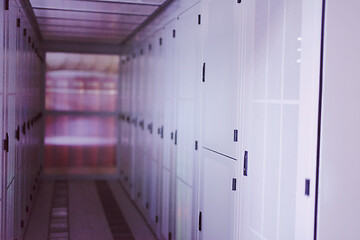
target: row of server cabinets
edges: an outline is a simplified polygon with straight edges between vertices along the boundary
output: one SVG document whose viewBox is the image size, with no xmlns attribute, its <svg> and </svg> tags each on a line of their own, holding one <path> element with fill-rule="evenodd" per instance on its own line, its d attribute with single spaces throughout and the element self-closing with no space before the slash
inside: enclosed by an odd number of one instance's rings
<svg viewBox="0 0 360 240">
<path fill-rule="evenodd" d="M 181 1 L 183 6 L 160 26 L 140 42 L 134 40 L 123 54 L 120 69 L 119 114 L 119 157 L 121 182 L 159 239 L 250 239 L 254 240 L 275 239 L 285 240 L 300 239 L 313 239 L 314 223 L 317 128 L 322 0 L 257 0 L 247 1 L 225 0 L 203 0 L 199 1 Z"/>
<path fill-rule="evenodd" d="M 43 108 L 42 88 L 44 64 L 44 57 L 37 48 L 37 40 L 21 6 L 17 1 L 0 1 L 0 95 L 0 135 L 2 139 L 0 168 L 1 172 L 0 183 L 0 238 L 5 240 L 22 239 L 27 225 L 34 200 L 38 187 L 41 169 L 42 135 L 41 113 Z"/>
</svg>

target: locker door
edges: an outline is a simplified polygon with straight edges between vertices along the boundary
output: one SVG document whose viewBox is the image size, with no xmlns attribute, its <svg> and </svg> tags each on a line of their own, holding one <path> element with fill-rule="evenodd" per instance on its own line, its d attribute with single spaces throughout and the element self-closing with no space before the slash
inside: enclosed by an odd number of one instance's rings
<svg viewBox="0 0 360 240">
<path fill-rule="evenodd" d="M 242 165 L 247 167 L 247 172 L 242 175 L 241 224 L 241 239 L 277 239 L 281 240 L 304 239 L 312 239 L 314 212 L 314 194 L 313 185 L 310 186 L 309 197 L 305 193 L 306 179 L 314 184 L 314 168 L 316 161 L 316 140 L 317 106 L 317 88 L 318 76 L 308 76 L 308 72 L 314 73 L 314 66 L 319 66 L 317 55 L 319 51 L 320 42 L 314 34 L 314 26 L 319 26 L 315 20 L 314 9 L 321 10 L 315 1 L 256 0 L 252 2 L 244 2 L 241 6 L 243 28 L 242 49 L 242 73 L 241 78 L 244 83 L 243 98 L 243 130 Z M 317 48 L 312 48 L 313 44 L 318 44 Z M 302 43 L 302 38 L 307 40 Z"/>
<path fill-rule="evenodd" d="M 237 146 L 234 140 L 234 130 L 238 129 L 239 92 L 238 77 L 238 41 L 237 43 L 239 24 L 237 13 L 238 5 L 237 1 L 229 0 L 222 1 L 214 0 L 207 0 L 203 2 L 204 8 L 203 18 L 204 30 L 204 36 L 203 40 L 204 44 L 204 55 L 203 59 L 204 63 L 203 102 L 202 111 L 202 117 L 203 121 L 202 126 L 202 146 L 233 158 L 237 158 Z"/>
<path fill-rule="evenodd" d="M 201 26 L 198 22 L 198 16 L 200 13 L 200 4 L 199 3 L 181 15 L 177 23 L 176 36 L 178 42 L 179 42 L 177 51 L 179 60 L 178 69 L 177 98 L 177 140 L 176 165 L 176 239 L 196 239 L 197 228 L 197 172 L 199 160 L 198 155 L 198 151 L 195 147 L 195 141 L 199 141 L 200 129 L 200 121 L 201 79 L 201 69 L 202 65 L 201 60 L 202 55 L 201 32 Z"/>
<path fill-rule="evenodd" d="M 201 232 L 199 228 L 199 238 L 205 240 L 210 239 L 234 239 L 235 235 L 235 191 L 232 190 L 232 184 L 233 178 L 236 178 L 236 161 L 232 159 L 225 157 L 211 151 L 204 150 L 202 153 L 200 166 L 201 176 L 200 185 L 201 183 L 201 193 L 199 214 L 201 213 L 201 224 L 199 215 L 199 224 L 201 227 Z"/>
</svg>

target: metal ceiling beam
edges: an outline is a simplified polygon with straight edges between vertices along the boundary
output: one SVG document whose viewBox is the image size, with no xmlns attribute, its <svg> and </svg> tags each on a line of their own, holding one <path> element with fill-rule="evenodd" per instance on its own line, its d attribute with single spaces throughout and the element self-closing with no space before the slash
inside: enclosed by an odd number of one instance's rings
<svg viewBox="0 0 360 240">
<path fill-rule="evenodd" d="M 119 4 L 137 5 L 148 6 L 161 6 L 161 4 L 152 3 L 142 2 L 135 2 L 119 1 L 114 1 L 98 0 L 71 0 L 71 1 L 94 2 L 104 3 Z"/>
<path fill-rule="evenodd" d="M 87 19 L 71 18 L 52 17 L 51 17 L 37 17 L 37 19 L 42 20 L 61 20 L 59 21 L 67 20 L 71 21 L 86 22 L 92 22 L 105 23 L 122 24 L 136 25 L 140 24 L 136 22 L 132 22 L 116 21 L 98 20 L 91 19 Z"/>
<path fill-rule="evenodd" d="M 115 15 L 132 16 L 142 16 L 146 17 L 150 15 L 145 14 L 129 13 L 118 13 L 112 12 L 96 11 L 82 10 L 64 9 L 44 7 L 34 7 L 32 8 L 36 10 L 53 11 L 71 12 L 85 13 L 98 14 Z"/>
<path fill-rule="evenodd" d="M 69 18 L 63 17 L 65 18 L 59 17 L 44 17 L 38 16 L 37 19 L 44 20 L 42 19 L 48 20 L 46 19 L 53 20 L 51 19 L 57 20 L 61 20 L 59 21 L 66 20 L 76 21 L 91 22 L 109 23 L 120 24 L 127 24 L 136 25 L 140 24 L 137 22 L 133 22 L 115 21 L 97 20 L 91 19 L 87 19 L 73 18 Z"/>
<path fill-rule="evenodd" d="M 86 42 L 80 42 L 66 41 L 44 40 L 41 44 L 42 50 L 46 51 L 47 52 L 63 52 L 80 53 L 84 53 L 103 54 L 116 55 L 120 54 L 121 50 L 121 48 L 119 44 L 114 44 L 98 43 L 92 42 L 94 43 Z"/>
<path fill-rule="evenodd" d="M 38 39 L 38 41 L 41 41 L 42 39 L 42 35 L 38 24 L 33 10 L 31 5 L 29 1 L 27 0 L 19 0 L 19 1 L 24 12 L 29 22 L 32 27 L 35 34 Z"/>
</svg>

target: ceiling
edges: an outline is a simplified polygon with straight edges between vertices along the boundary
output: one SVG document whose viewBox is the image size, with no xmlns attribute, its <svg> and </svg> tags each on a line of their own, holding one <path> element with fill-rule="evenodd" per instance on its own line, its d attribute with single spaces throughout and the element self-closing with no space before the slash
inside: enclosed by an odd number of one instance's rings
<svg viewBox="0 0 360 240">
<path fill-rule="evenodd" d="M 68 42 L 78 42 L 109 43 L 116 44 L 121 43 L 136 32 L 170 1 L 168 0 L 30 0 L 43 40 L 52 40 Z"/>
</svg>

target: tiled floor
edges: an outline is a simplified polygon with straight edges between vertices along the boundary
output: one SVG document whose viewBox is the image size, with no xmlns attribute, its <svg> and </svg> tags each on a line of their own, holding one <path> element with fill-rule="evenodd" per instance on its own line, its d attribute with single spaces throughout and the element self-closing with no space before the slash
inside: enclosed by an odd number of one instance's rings
<svg viewBox="0 0 360 240">
<path fill-rule="evenodd" d="M 69 215 L 69 234 L 71 240 L 110 240 L 114 239 L 110 230 L 96 186 L 94 181 L 90 180 L 73 180 L 68 181 Z M 44 181 L 41 185 L 32 213 L 26 235 L 24 240 L 46 240 L 48 237 L 49 222 L 54 183 L 53 181 Z M 130 229 L 133 236 L 136 240 L 151 240 L 156 239 L 141 216 L 126 195 L 118 181 L 112 180 L 108 181 L 108 189 L 112 191 L 114 199 L 115 199 L 127 224 Z"/>
</svg>

